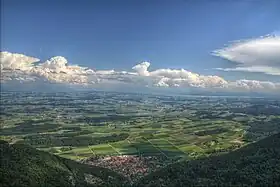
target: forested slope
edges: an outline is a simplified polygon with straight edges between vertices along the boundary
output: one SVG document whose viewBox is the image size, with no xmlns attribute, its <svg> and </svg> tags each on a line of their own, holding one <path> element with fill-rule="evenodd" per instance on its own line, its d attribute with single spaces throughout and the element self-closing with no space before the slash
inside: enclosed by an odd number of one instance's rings
<svg viewBox="0 0 280 187">
<path fill-rule="evenodd" d="M 196 160 L 179 162 L 168 166 L 145 177 L 132 186 L 214 186 L 280 186 L 280 134 L 277 134 L 260 141 L 249 145 L 238 150 L 225 154 Z M 91 166 L 56 156 L 33 148 L 27 145 L 21 144 L 17 144 L 9 145 L 6 141 L 1 141 L 1 154 L 0 182 L 3 187 L 14 186 L 20 187 L 27 186 L 98 186 L 128 186 L 126 178 L 108 169 L 99 167 Z M 97 179 L 95 184 L 88 184 L 85 179 L 85 174 L 90 174 Z"/>
<path fill-rule="evenodd" d="M 38 186 L 50 187 L 59 186 L 111 186 L 111 184 L 120 184 L 126 181 L 123 177 L 112 171 L 104 168 L 86 165 L 70 160 L 56 156 L 46 152 L 35 149 L 27 145 L 21 144 L 15 144 L 11 145 L 4 141 L 0 141 L 0 148 L 1 166 L 0 171 L 0 182 L 2 187 L 11 186 L 20 187 L 27 186 L 25 187 Z M 98 184 L 88 184 L 85 179 L 85 174 L 90 174 L 97 180 Z"/>
<path fill-rule="evenodd" d="M 180 162 L 169 166 L 151 174 L 143 178 L 138 184 L 138 186 L 193 186 L 280 186 L 280 134 L 277 134 L 227 154 L 191 161 Z"/>
</svg>

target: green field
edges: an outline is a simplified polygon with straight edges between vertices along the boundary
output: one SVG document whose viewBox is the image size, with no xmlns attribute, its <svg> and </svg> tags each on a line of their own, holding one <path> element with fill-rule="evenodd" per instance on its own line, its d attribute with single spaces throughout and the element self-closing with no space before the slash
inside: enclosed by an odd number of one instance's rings
<svg viewBox="0 0 280 187">
<path fill-rule="evenodd" d="M 96 93 L 90 96 L 85 93 L 74 94 L 68 93 L 55 94 L 37 93 L 8 93 L 4 92 L 0 94 L 2 99 L 1 108 L 1 130 L 0 135 L 2 139 L 12 143 L 16 142 L 29 144 L 33 147 L 56 154 L 60 156 L 76 160 L 90 157 L 94 155 L 115 155 L 162 156 L 168 158 L 186 158 L 190 159 L 218 152 L 225 152 L 235 149 L 279 131 L 280 112 L 270 110 L 260 113 L 258 106 L 264 101 L 260 99 L 242 99 L 243 108 L 239 99 L 180 97 L 145 95 L 124 95 L 117 93 Z M 268 100 L 271 106 L 278 103 L 274 100 Z M 33 100 L 26 101 L 27 96 Z M 267 124 L 265 126 L 259 124 Z"/>
</svg>

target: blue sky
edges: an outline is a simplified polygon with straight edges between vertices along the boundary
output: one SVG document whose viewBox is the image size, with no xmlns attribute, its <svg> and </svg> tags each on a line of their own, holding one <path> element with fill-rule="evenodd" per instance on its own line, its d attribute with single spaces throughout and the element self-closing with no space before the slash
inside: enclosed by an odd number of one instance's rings
<svg viewBox="0 0 280 187">
<path fill-rule="evenodd" d="M 172 68 L 179 69 L 183 68 L 189 71 L 206 75 L 214 74 L 230 80 L 242 79 L 273 80 L 279 80 L 279 76 L 270 75 L 254 72 L 219 71 L 213 68 L 223 69 L 235 67 L 236 64 L 228 60 L 211 55 L 212 51 L 222 48 L 231 41 L 255 38 L 275 32 L 279 34 L 280 26 L 280 0 L 177 0 L 173 1 L 167 0 L 83 0 L 79 1 L 75 0 L 2 0 L 1 23 L 1 51 L 7 51 L 15 53 L 21 53 L 38 58 L 44 61 L 54 56 L 65 56 L 70 64 L 77 64 L 94 69 L 101 69 L 130 70 L 135 65 L 143 61 L 151 62 L 150 70 L 155 70 L 161 68 Z"/>
<path fill-rule="evenodd" d="M 24 53 L 45 60 L 50 57 L 58 55 L 65 56 L 70 63 L 78 63 L 93 68 L 109 68 L 124 69 L 129 68 L 141 61 L 146 60 L 153 62 L 153 68 L 184 68 L 200 72 L 207 68 L 227 66 L 226 62 L 209 55 L 211 51 L 221 47 L 229 41 L 261 36 L 272 32 L 280 27 L 280 2 L 276 0 L 251 0 L 224 1 L 218 0 L 211 1 L 205 0 L 177 0 L 173 1 L 165 0 L 145 0 L 141 1 L 131 0 L 110 1 L 88 0 L 77 1 L 71 0 L 66 1 L 60 0 L 4 0 L 4 9 L 2 17 L 2 41 L 1 46 L 2 50 Z"/>
</svg>

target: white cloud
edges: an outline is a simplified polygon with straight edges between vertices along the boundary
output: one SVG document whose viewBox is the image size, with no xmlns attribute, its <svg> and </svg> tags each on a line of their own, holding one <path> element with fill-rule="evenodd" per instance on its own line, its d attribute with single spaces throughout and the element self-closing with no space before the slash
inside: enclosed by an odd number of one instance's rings
<svg viewBox="0 0 280 187">
<path fill-rule="evenodd" d="M 244 67 L 228 68 L 214 68 L 217 70 L 228 71 L 232 71 L 247 72 L 251 72 L 264 73 L 270 75 L 280 75 L 280 68 L 264 66 L 253 66 L 249 67 Z"/>
<path fill-rule="evenodd" d="M 161 78 L 157 84 L 156 85 L 174 86 L 178 87 L 182 86 L 199 87 L 204 87 L 202 88 L 211 87 L 223 87 L 228 82 L 223 79 L 223 78 L 216 76 L 205 76 L 194 73 L 191 72 L 183 69 L 179 70 L 165 69 L 159 69 L 148 73 L 150 77 Z"/>
<path fill-rule="evenodd" d="M 245 91 L 251 91 L 268 92 L 272 92 L 279 93 L 280 91 L 280 83 L 274 83 L 267 81 L 248 80 L 238 80 L 235 82 L 233 82 L 229 84 L 229 88 L 234 89 L 240 91 L 244 90 Z"/>
<path fill-rule="evenodd" d="M 23 70 L 24 69 L 28 69 L 31 67 L 33 63 L 40 61 L 39 59 L 32 57 L 26 56 L 22 54 L 13 53 L 5 52 L 1 52 L 0 57 L 1 66 L 1 70 L 3 69 L 14 70 L 19 69 Z"/>
<path fill-rule="evenodd" d="M 132 69 L 136 71 L 140 76 L 148 76 L 149 74 L 148 69 L 150 65 L 150 63 L 148 62 L 142 62 L 142 63 L 135 65 Z"/>
<path fill-rule="evenodd" d="M 213 52 L 213 55 L 223 58 L 236 63 L 238 67 L 234 68 L 218 68 L 218 70 L 229 71 L 239 71 L 256 72 L 268 74 L 273 75 L 280 75 L 280 35 L 270 35 L 263 37 L 259 37 L 261 38 L 247 40 L 234 42 L 228 46 L 222 49 L 217 50 Z"/>
<path fill-rule="evenodd" d="M 182 69 L 178 70 L 174 69 L 160 69 L 153 71 L 148 71 L 150 64 L 149 62 L 143 62 L 131 68 L 134 70 L 138 73 L 139 76 L 143 76 L 150 77 L 156 81 L 154 84 L 156 86 L 171 87 L 175 86 L 176 87 L 184 86 L 199 87 L 223 87 L 223 85 L 228 83 L 225 80 L 220 77 L 216 76 L 205 76 L 201 75 Z"/>
<path fill-rule="evenodd" d="M 77 66 L 72 66 L 67 64 L 67 60 L 63 57 L 60 56 L 52 58 L 43 63 L 36 65 L 33 63 L 40 61 L 39 59 L 32 57 L 26 56 L 21 54 L 17 54 L 6 52 L 1 52 L 1 79 L 5 81 L 10 79 L 15 80 L 27 81 L 31 80 L 42 79 L 52 82 L 65 83 L 86 85 L 95 81 L 94 80 L 90 80 L 88 74 L 94 73 L 94 71 L 83 67 Z"/>
<path fill-rule="evenodd" d="M 104 75 L 108 75 L 113 74 L 116 72 L 113 70 L 101 70 L 94 72 L 97 74 Z"/>
<path fill-rule="evenodd" d="M 11 80 L 23 82 L 42 80 L 57 83 L 83 85 L 91 87 L 103 85 L 116 85 L 121 83 L 126 85 L 141 86 L 172 87 L 191 88 L 189 87 L 202 88 L 209 90 L 246 91 L 277 92 L 276 93 L 280 92 L 280 83 L 276 83 L 253 80 L 245 80 L 229 81 L 225 80 L 221 77 L 213 75 L 211 76 L 202 75 L 182 69 L 159 69 L 152 71 L 148 71 L 151 63 L 147 62 L 144 62 L 132 67 L 133 72 L 109 70 L 101 70 L 95 71 L 85 67 L 81 67 L 77 65 L 69 65 L 66 58 L 60 56 L 52 58 L 42 63 L 34 63 L 39 61 L 39 59 L 23 55 L 6 52 L 1 52 L 1 83 L 6 81 L 7 85 Z"/>
</svg>

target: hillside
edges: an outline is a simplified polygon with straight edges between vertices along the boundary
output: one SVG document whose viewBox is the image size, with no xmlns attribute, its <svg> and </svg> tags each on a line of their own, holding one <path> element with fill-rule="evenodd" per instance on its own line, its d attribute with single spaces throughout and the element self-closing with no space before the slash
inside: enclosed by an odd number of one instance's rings
<svg viewBox="0 0 280 187">
<path fill-rule="evenodd" d="M 151 174 L 139 181 L 138 186 L 217 186 L 280 186 L 280 134 L 277 134 L 264 139 L 256 143 L 251 144 L 236 151 L 227 154 L 188 162 L 186 161 L 170 165 L 167 167 Z"/>
<path fill-rule="evenodd" d="M 0 141 L 1 148 L 0 149 L 1 162 L 0 175 L 0 182 L 2 187 L 12 187 L 10 186 L 20 187 L 45 186 L 43 187 L 66 186 L 112 186 L 109 184 L 119 184 L 125 182 L 125 178 L 105 168 L 91 166 L 83 164 L 41 151 L 24 144 L 16 144 L 10 145 L 4 141 Z M 96 181 L 96 184 L 88 184 L 85 179 L 85 174 L 91 178 L 91 179 Z"/>
<path fill-rule="evenodd" d="M 229 186 L 280 186 L 280 134 L 277 134 L 227 154 L 219 155 L 197 160 L 179 162 L 166 167 L 142 178 L 134 186 Z M 6 141 L 1 141 L 1 155 L 0 182 L 3 187 L 14 186 L 20 187 L 31 186 L 89 186 L 127 186 L 127 179 L 116 173 L 108 169 L 96 166 L 91 166 L 63 158 L 35 149 L 23 144 L 17 144 L 9 145 Z M 85 173 L 89 176 L 90 180 L 96 182 L 89 184 L 85 179 Z"/>
</svg>

